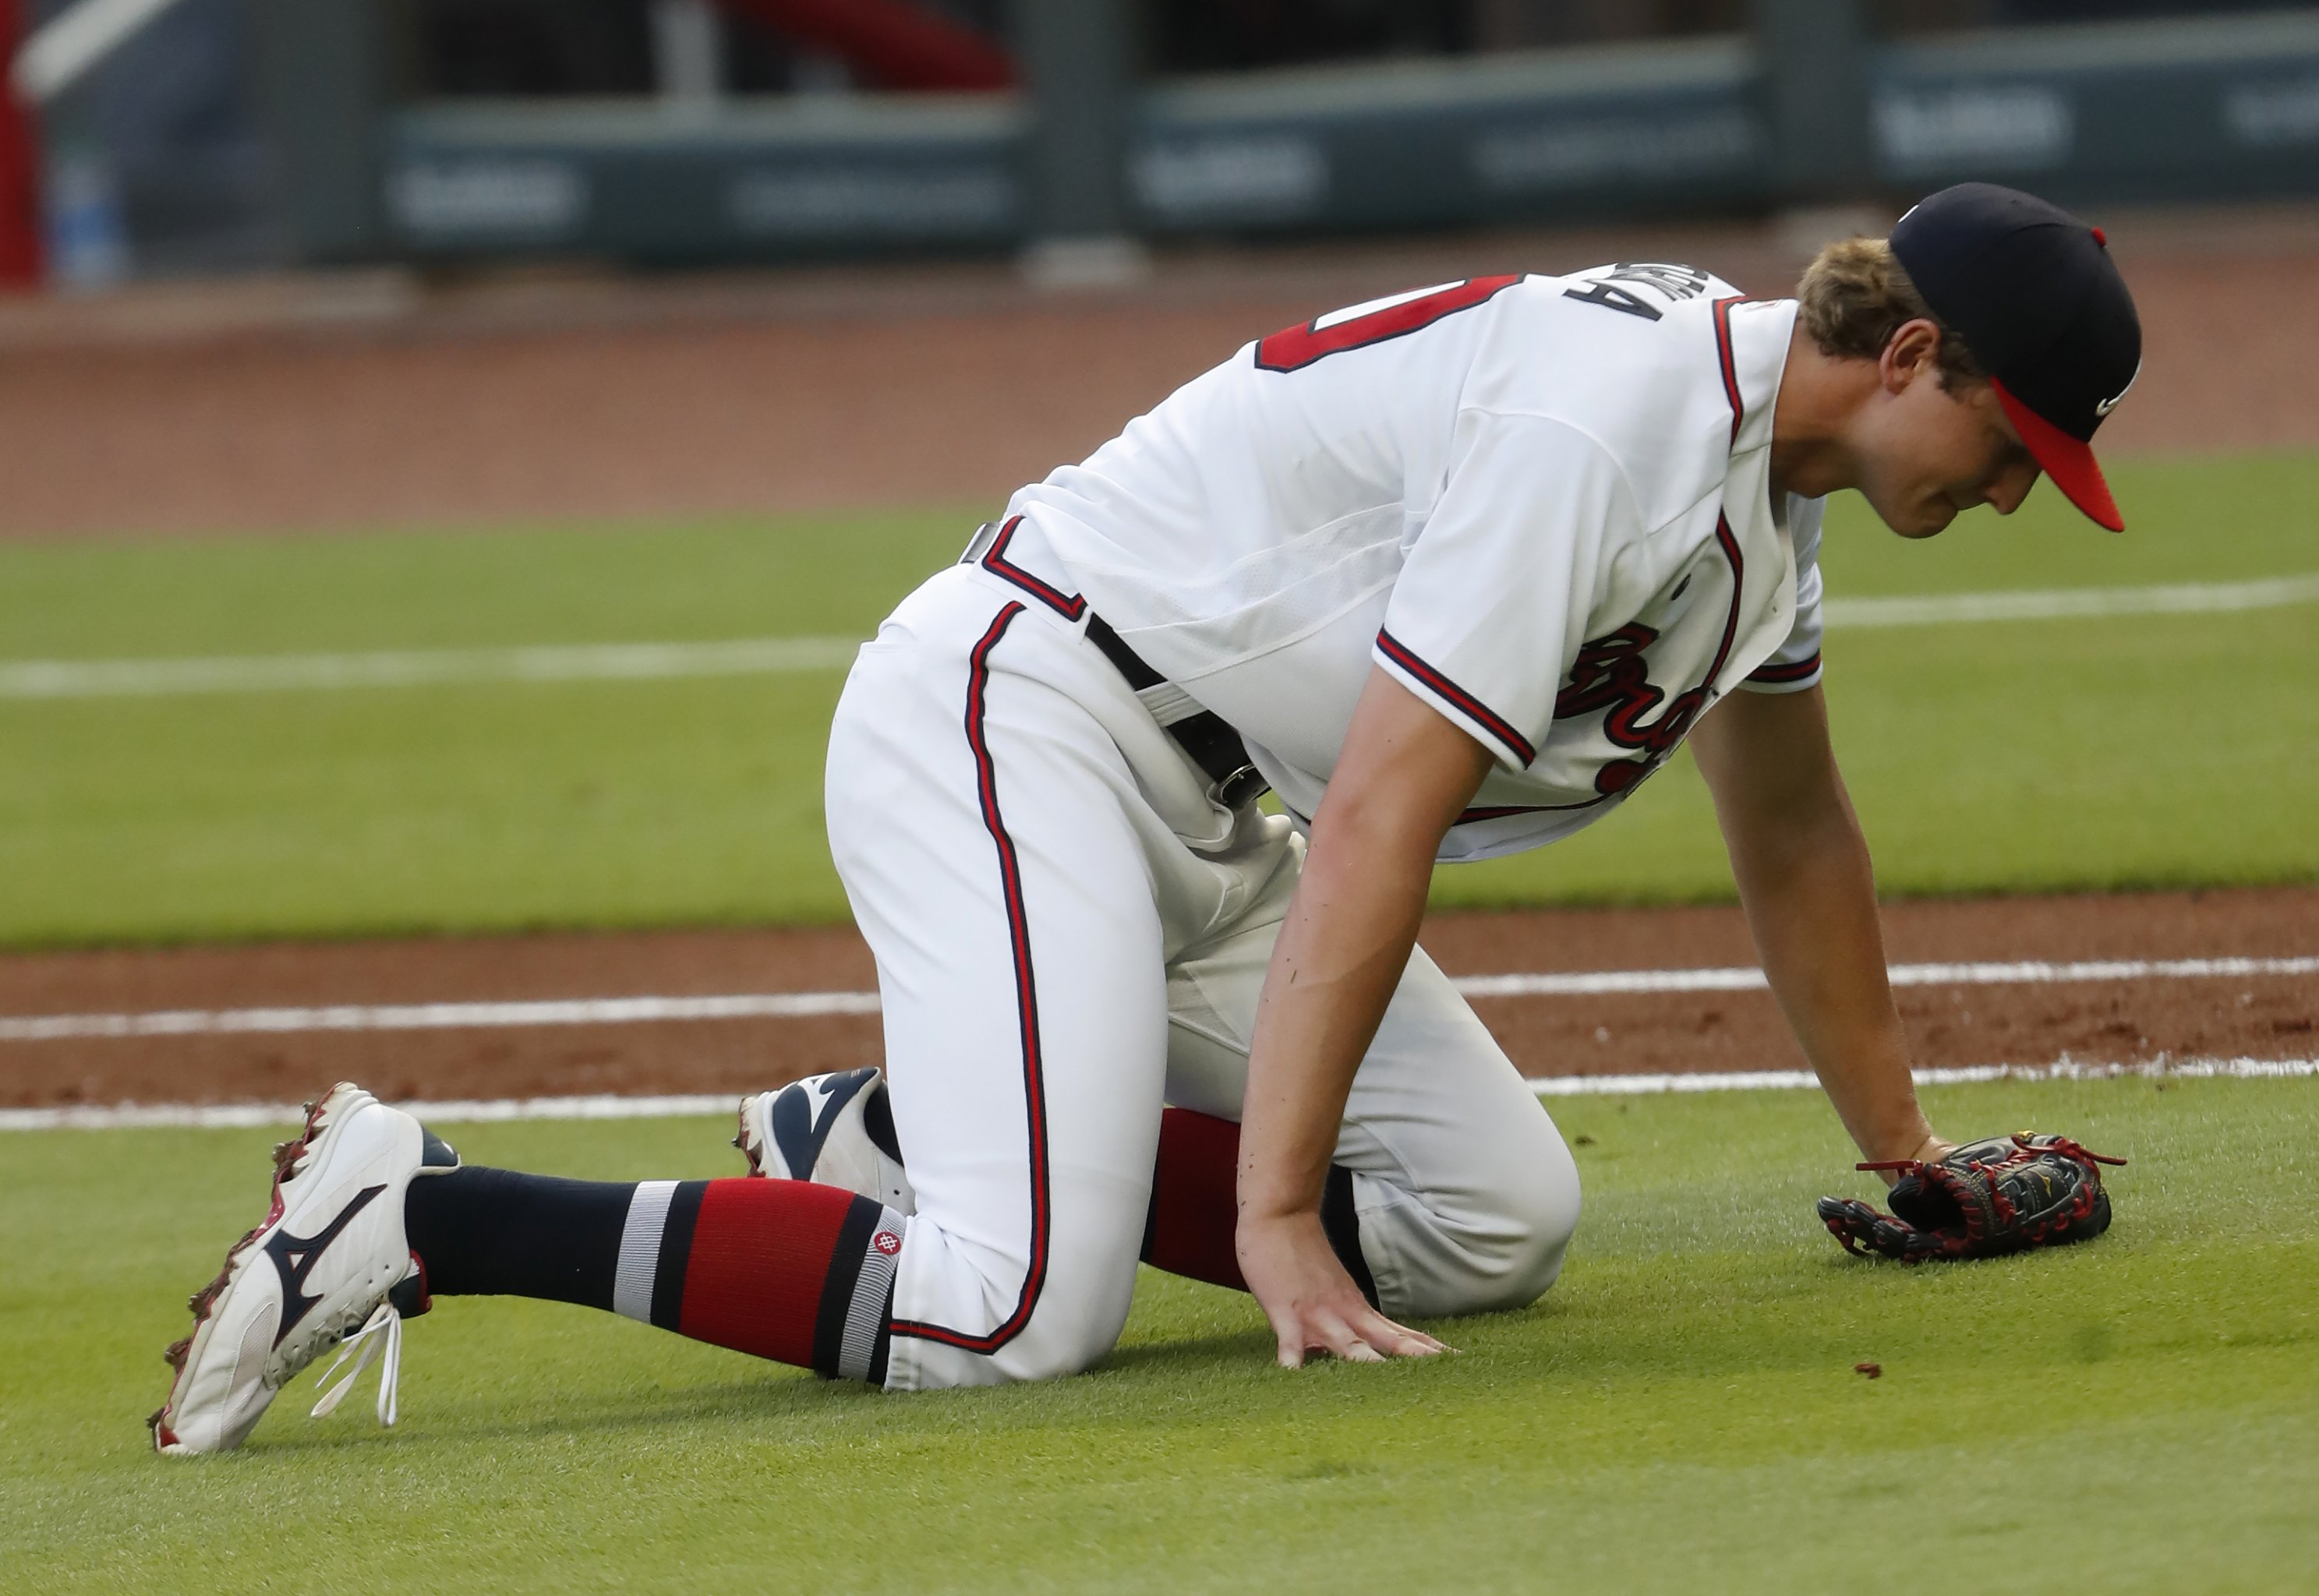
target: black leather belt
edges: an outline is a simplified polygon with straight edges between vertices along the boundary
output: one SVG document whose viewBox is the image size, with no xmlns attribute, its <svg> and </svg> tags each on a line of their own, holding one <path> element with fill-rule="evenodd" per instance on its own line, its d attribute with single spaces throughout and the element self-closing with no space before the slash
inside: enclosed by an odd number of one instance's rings
<svg viewBox="0 0 2319 1596">
<path fill-rule="evenodd" d="M 1263 794 L 1269 784 L 1250 760 L 1244 741 L 1234 727 L 1212 712 L 1204 710 L 1164 726 L 1214 783 L 1214 797 L 1227 808 L 1234 809 Z M 1140 657 L 1099 615 L 1088 612 L 1086 636 L 1111 661 L 1133 690 L 1140 692 L 1163 684 L 1166 679 Z"/>
</svg>

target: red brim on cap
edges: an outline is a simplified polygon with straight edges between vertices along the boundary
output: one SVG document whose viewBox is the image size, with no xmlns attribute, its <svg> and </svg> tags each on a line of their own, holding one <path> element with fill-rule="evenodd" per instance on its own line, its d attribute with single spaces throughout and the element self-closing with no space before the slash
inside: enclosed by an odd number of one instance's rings
<svg viewBox="0 0 2319 1596">
<path fill-rule="evenodd" d="M 2067 434 L 2021 402 L 1994 378 L 1990 381 L 2002 408 L 2039 466 L 2076 508 L 2101 527 L 2116 533 L 2125 530 L 2122 517 L 2088 442 Z"/>
</svg>

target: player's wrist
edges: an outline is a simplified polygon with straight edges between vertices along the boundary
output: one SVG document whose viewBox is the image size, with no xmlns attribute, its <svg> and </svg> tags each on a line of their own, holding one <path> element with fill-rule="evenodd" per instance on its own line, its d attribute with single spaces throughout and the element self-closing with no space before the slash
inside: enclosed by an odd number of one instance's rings
<svg viewBox="0 0 2319 1596">
<path fill-rule="evenodd" d="M 1321 1223 L 1319 1194 L 1305 1200 L 1293 1194 L 1282 1193 L 1268 1197 L 1243 1196 L 1238 1207 L 1237 1225 L 1242 1232 L 1289 1230 L 1309 1225 L 1318 1228 Z"/>
<path fill-rule="evenodd" d="M 1921 1114 L 1882 1129 L 1863 1143 L 1863 1153 L 1869 1161 L 1887 1162 L 1908 1160 L 1928 1160 L 1939 1157 L 1950 1146 L 1938 1136 Z"/>
<path fill-rule="evenodd" d="M 1954 1149 L 1954 1144 L 1940 1137 L 1920 1118 L 1915 1125 L 1899 1129 L 1877 1140 L 1878 1150 L 1871 1150 L 1869 1162 L 1886 1166 L 1879 1171 L 1888 1186 L 1898 1179 L 1902 1170 L 1895 1166 L 1937 1161 Z"/>
</svg>

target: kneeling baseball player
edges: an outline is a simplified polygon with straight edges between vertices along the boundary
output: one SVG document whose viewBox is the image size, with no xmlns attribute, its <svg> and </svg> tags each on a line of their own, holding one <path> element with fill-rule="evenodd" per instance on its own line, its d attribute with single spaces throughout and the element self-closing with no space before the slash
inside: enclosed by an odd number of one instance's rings
<svg viewBox="0 0 2319 1596">
<path fill-rule="evenodd" d="M 1898 1177 L 1892 1214 L 1830 1199 L 1821 1215 L 1848 1245 L 1907 1258 L 1968 1255 L 2092 1234 L 2109 1213 L 2090 1155 L 2062 1137 L 1951 1146 L 1920 1113 L 1886 975 L 1869 858 L 1832 756 L 1819 681 L 1822 499 L 1854 488 L 1899 536 L 1927 537 L 1977 504 L 2010 513 L 2043 472 L 2095 522 L 2122 524 L 2087 442 L 2138 371 L 2138 319 L 2100 232 L 2022 193 L 1970 185 L 1926 198 L 1890 235 L 1827 248 L 1789 300 L 1751 301 L 1701 270 L 1656 264 L 1478 278 L 1351 308 L 1248 345 L 1078 464 L 1029 487 L 862 648 L 835 717 L 826 780 L 833 854 L 879 968 L 887 1061 L 744 1102 L 748 1178 L 606 1185 L 467 1167 L 413 1118 L 340 1084 L 277 1153 L 271 1209 L 203 1293 L 153 1436 L 167 1455 L 237 1447 L 285 1381 L 333 1344 L 355 1356 L 319 1412 L 382 1354 L 380 1416 L 392 1421 L 402 1319 L 445 1295 L 508 1294 L 586 1304 L 758 1356 L 903 1391 L 1038 1378 L 1081 1370 L 1108 1353 L 1126 1319 L 1138 1261 L 1253 1292 L 1290 1366 L 1316 1350 L 1358 1361 L 1443 1350 L 1408 1321 L 1527 1305 L 1555 1283 L 1581 1208 L 1574 1160 L 1530 1088 L 1415 940 L 1433 866 L 1551 843 L 1610 814 L 1688 737 L 1710 789 L 1746 910 L 1775 996 L 1864 1159 Z"/>
</svg>

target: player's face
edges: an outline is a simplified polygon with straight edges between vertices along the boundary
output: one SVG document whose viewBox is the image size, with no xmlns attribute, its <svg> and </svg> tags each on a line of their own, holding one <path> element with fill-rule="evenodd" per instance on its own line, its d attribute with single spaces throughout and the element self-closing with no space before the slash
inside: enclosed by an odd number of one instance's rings
<svg viewBox="0 0 2319 1596">
<path fill-rule="evenodd" d="M 1943 387 L 1930 355 L 1910 370 L 1887 371 L 1885 392 L 1863 437 L 1861 490 L 1885 524 L 1904 537 L 1927 537 L 1943 531 L 1960 512 L 1985 503 L 2008 515 L 2023 501 L 2040 473 L 1987 382 Z"/>
</svg>

